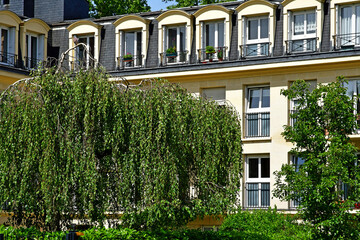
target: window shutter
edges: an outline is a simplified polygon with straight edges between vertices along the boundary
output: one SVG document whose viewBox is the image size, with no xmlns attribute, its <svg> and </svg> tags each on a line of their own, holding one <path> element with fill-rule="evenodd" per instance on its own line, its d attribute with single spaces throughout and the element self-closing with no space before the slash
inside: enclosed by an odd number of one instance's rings
<svg viewBox="0 0 360 240">
<path fill-rule="evenodd" d="M 9 39 L 8 52 L 11 54 L 16 54 L 15 51 L 15 42 L 16 32 L 15 27 L 11 27 L 13 28 L 9 28 Z"/>
<path fill-rule="evenodd" d="M 41 35 L 37 37 L 38 41 L 38 46 L 37 59 L 40 60 L 44 60 L 44 35 Z"/>
<path fill-rule="evenodd" d="M 293 15 L 291 11 L 288 11 L 288 40 L 291 40 L 292 38 L 293 26 L 292 28 L 293 24 Z"/>
</svg>

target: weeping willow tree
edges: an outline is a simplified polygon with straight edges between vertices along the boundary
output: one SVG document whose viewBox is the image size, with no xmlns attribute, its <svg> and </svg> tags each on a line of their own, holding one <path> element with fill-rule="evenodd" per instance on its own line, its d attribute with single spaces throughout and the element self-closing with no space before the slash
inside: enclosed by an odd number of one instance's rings
<svg viewBox="0 0 360 240">
<path fill-rule="evenodd" d="M 242 169 L 240 124 L 234 109 L 220 106 L 214 102 L 193 97 L 180 87 L 162 80 L 153 81 L 136 86 L 111 82 L 104 71 L 98 70 L 82 71 L 75 75 L 55 72 L 38 73 L 31 79 L 19 81 L 3 92 L 0 98 L 0 200 L 11 214 L 10 223 L 35 226 L 48 230 L 57 230 L 71 223 L 71 219 L 79 219 L 88 223 L 100 225 L 107 221 L 114 223 L 120 217 L 123 225 L 137 229 L 181 226 L 198 215 L 227 213 L 238 205 L 238 193 Z"/>
</svg>

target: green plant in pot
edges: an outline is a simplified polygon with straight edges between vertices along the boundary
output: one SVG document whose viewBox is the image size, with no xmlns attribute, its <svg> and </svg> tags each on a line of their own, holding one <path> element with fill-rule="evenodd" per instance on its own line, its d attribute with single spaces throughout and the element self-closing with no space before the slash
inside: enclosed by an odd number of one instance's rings
<svg viewBox="0 0 360 240">
<path fill-rule="evenodd" d="M 215 48 L 212 46 L 206 46 L 205 52 L 206 52 L 207 58 L 207 60 L 208 58 L 211 63 L 213 59 L 213 55 L 215 52 Z"/>
<path fill-rule="evenodd" d="M 223 59 L 223 50 L 221 49 L 217 51 L 217 57 L 219 61 L 222 61 Z"/>
<path fill-rule="evenodd" d="M 133 59 L 133 55 L 130 53 L 128 53 L 124 55 L 123 58 L 125 61 L 128 61 Z"/>
<path fill-rule="evenodd" d="M 175 45 L 174 47 L 171 47 L 166 50 L 166 56 L 169 57 L 173 57 L 177 56 L 177 53 Z"/>
</svg>

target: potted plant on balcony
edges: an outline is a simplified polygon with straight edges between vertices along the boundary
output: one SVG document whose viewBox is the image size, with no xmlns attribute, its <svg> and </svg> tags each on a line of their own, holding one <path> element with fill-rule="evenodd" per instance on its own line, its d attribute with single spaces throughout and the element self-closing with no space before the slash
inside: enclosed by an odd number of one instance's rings
<svg viewBox="0 0 360 240">
<path fill-rule="evenodd" d="M 219 61 L 223 61 L 223 50 L 221 49 L 217 51 L 217 57 Z"/>
<path fill-rule="evenodd" d="M 128 53 L 123 56 L 123 60 L 126 62 L 134 60 L 133 59 L 133 55 L 130 53 Z"/>
<path fill-rule="evenodd" d="M 176 57 L 177 55 L 176 47 L 174 46 L 175 47 L 171 47 L 166 50 L 166 56 L 169 57 Z"/>
<path fill-rule="evenodd" d="M 215 52 L 215 48 L 212 46 L 206 46 L 205 53 L 206 51 L 207 58 L 208 58 L 211 63 L 213 59 L 213 55 Z"/>
</svg>

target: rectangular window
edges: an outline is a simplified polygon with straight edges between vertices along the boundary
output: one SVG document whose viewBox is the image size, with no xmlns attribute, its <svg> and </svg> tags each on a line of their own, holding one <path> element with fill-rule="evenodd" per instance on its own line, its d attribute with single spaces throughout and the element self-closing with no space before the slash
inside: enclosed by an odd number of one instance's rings
<svg viewBox="0 0 360 240">
<path fill-rule="evenodd" d="M 245 117 L 246 118 L 245 125 L 246 123 L 245 129 L 246 129 L 245 133 L 245 137 L 266 137 L 270 136 L 270 87 L 252 87 L 247 89 L 247 107 Z"/>
<path fill-rule="evenodd" d="M 29 69 L 35 68 L 43 61 L 44 57 L 44 35 L 39 35 L 27 34 L 26 37 L 26 48 L 25 63 L 25 67 Z"/>
<path fill-rule="evenodd" d="M 3 0 L 3 5 L 9 4 L 10 0 Z"/>
<path fill-rule="evenodd" d="M 305 159 L 302 158 L 297 156 L 292 156 L 291 160 L 291 164 L 292 163 L 294 167 L 296 172 L 299 172 L 299 170 L 304 163 L 305 163 Z M 298 198 L 293 200 L 289 203 L 291 204 L 291 208 L 298 208 L 300 204 L 300 200 L 302 199 Z"/>
<path fill-rule="evenodd" d="M 220 105 L 224 105 L 226 101 L 226 94 L 225 87 L 221 87 L 217 88 L 210 88 L 202 89 L 201 95 L 205 98 L 210 99 L 215 101 Z"/>
<path fill-rule="evenodd" d="M 269 207 L 270 205 L 270 157 L 247 157 L 246 176 L 246 207 L 251 208 Z"/>
<path fill-rule="evenodd" d="M 9 63 L 8 48 L 9 41 L 8 40 L 8 30 L 2 28 L 0 34 L 1 34 L 0 37 L 1 40 L 0 45 L 0 52 L 1 50 L 0 61 L 3 63 Z"/>
<path fill-rule="evenodd" d="M 186 50 L 186 33 L 185 26 L 176 26 L 172 27 L 166 27 L 165 30 L 165 44 L 164 48 L 165 50 L 166 64 L 177 63 L 181 63 L 186 62 L 187 53 Z"/>
<path fill-rule="evenodd" d="M 356 109 L 354 113 L 356 116 L 356 120 L 359 127 L 360 125 L 360 99 L 356 96 L 360 94 L 360 80 L 355 79 L 353 80 L 349 80 L 348 83 L 345 83 L 345 87 L 347 88 L 347 95 L 351 98 L 355 98 L 356 100 L 355 105 L 355 109 Z M 360 129 L 357 129 L 356 133 L 358 134 L 360 133 Z"/>
<path fill-rule="evenodd" d="M 218 60 L 222 60 L 226 58 L 225 35 L 225 25 L 223 21 L 219 22 L 207 22 L 203 23 L 202 36 L 202 41 L 201 58 L 205 60 L 211 60 L 209 61 Z M 209 51 L 208 47 L 210 47 L 214 48 L 212 52 Z"/>
<path fill-rule="evenodd" d="M 290 101 L 290 115 L 289 113 L 290 119 L 290 125 L 293 126 L 295 125 L 296 119 L 290 116 L 292 114 L 296 112 L 297 111 L 298 103 L 298 99 L 294 99 Z M 315 80 L 306 81 L 306 82 L 309 86 L 309 88 L 308 88 L 310 92 L 317 88 L 317 81 Z M 291 81 L 290 86 L 294 83 L 292 82 Z"/>
<path fill-rule="evenodd" d="M 121 60 L 120 64 L 122 68 L 140 66 L 142 65 L 142 35 L 141 31 L 131 31 L 129 32 L 123 32 L 123 40 L 121 52 Z"/>
<path fill-rule="evenodd" d="M 90 35 L 92 36 L 81 36 L 78 41 L 79 43 L 83 43 L 85 45 L 80 45 L 76 50 L 76 63 L 77 67 L 84 68 L 88 69 L 88 68 L 93 66 L 94 64 L 94 59 L 93 61 L 94 55 L 94 45 L 95 47 L 94 40 L 94 36 Z"/>
<path fill-rule="evenodd" d="M 256 56 L 269 56 L 269 19 L 266 15 L 266 17 L 254 18 L 248 18 L 246 21 L 246 43 L 243 49 L 243 56 L 247 57 Z"/>
<path fill-rule="evenodd" d="M 291 25 L 291 33 L 289 44 L 287 51 L 291 53 L 310 51 L 315 51 L 317 50 L 316 23 L 316 15 L 315 10 L 311 10 L 313 11 L 296 12 L 292 14 Z"/>
<path fill-rule="evenodd" d="M 352 48 L 357 45 L 360 45 L 360 4 L 350 5 L 339 7 L 338 17 L 339 15 L 338 26 L 338 34 L 336 37 L 336 44 L 338 48 L 342 48 L 344 49 L 348 48 Z"/>
</svg>

